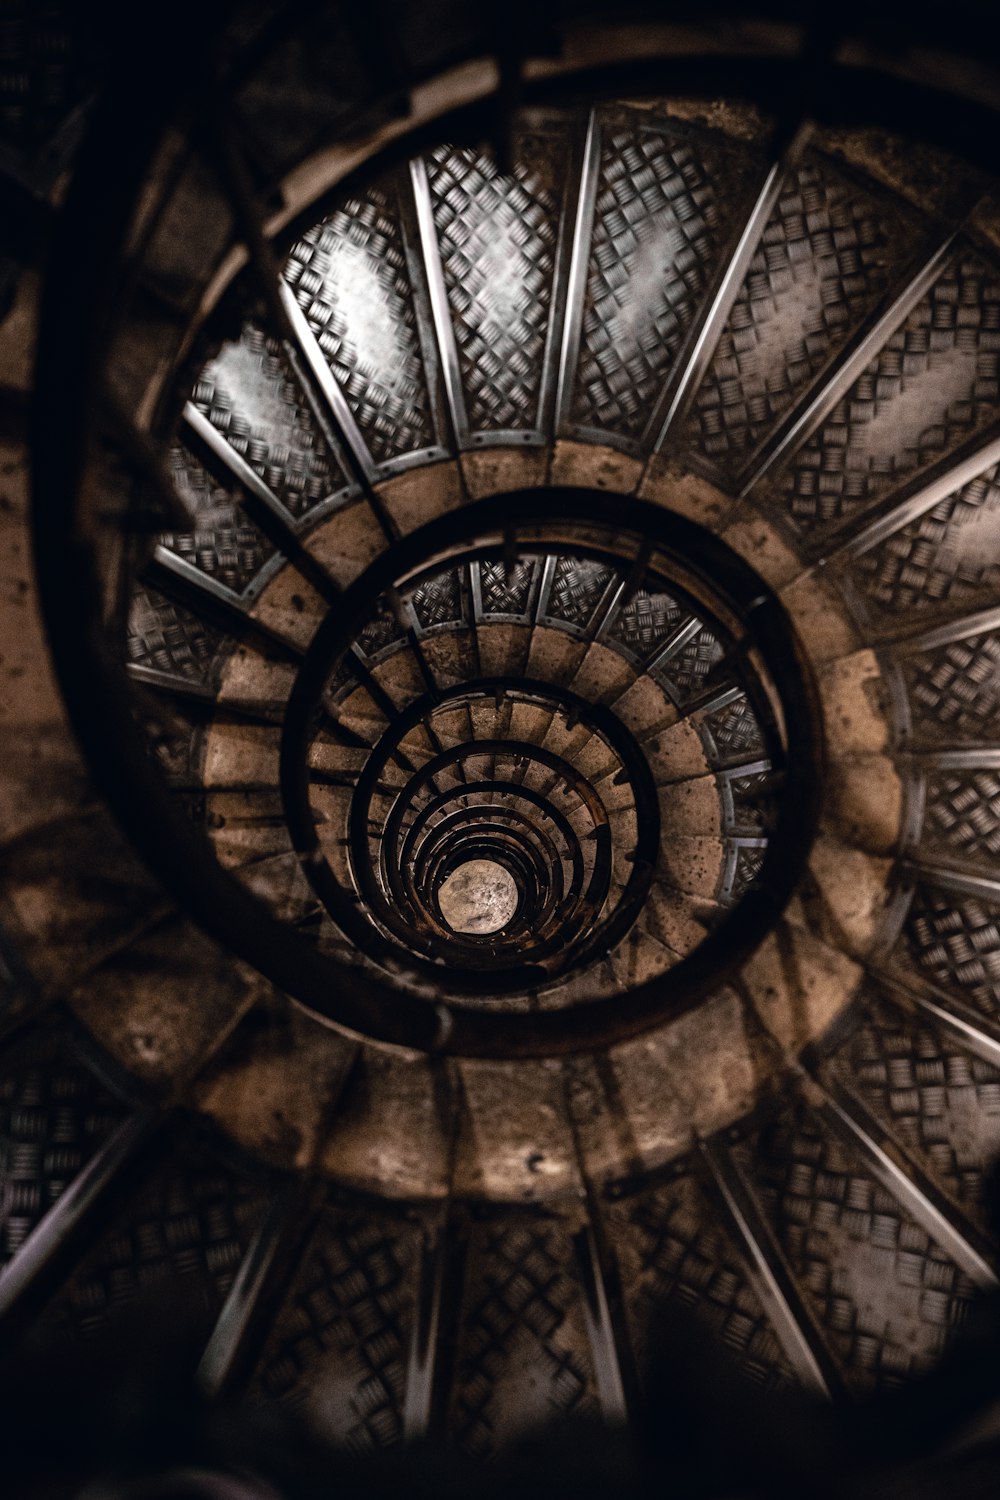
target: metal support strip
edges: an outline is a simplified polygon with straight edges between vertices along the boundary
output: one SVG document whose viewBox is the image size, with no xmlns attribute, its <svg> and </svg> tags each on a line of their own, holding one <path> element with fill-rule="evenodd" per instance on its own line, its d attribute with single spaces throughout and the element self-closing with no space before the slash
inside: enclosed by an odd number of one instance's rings
<svg viewBox="0 0 1000 1500">
<path fill-rule="evenodd" d="M 893 1004 L 909 1013 L 916 1012 L 952 1033 L 957 1041 L 991 1065 L 1000 1067 L 1000 1027 L 939 986 L 922 978 L 918 986 L 913 977 L 866 964 L 866 971 L 870 980 Z"/>
<path fill-rule="evenodd" d="M 220 171 L 250 256 L 250 264 L 276 332 L 280 334 L 288 357 L 329 450 L 361 488 L 383 532 L 390 541 L 398 538 L 398 530 L 371 484 L 374 468 L 370 453 L 306 317 L 285 280 L 275 250 L 264 229 L 263 213 L 256 189 L 231 123 L 222 115 L 216 121 Z"/>
<path fill-rule="evenodd" d="M 896 761 L 917 773 L 924 774 L 939 771 L 989 769 L 1000 769 L 1000 748 L 939 750 L 933 749 L 898 752 Z"/>
<path fill-rule="evenodd" d="M 335 437 L 340 437 L 367 483 L 371 484 L 376 477 L 376 466 L 351 409 L 334 375 L 312 328 L 287 282 L 282 278 L 279 285 L 279 298 L 300 355 L 317 390 L 324 400 L 333 424 Z"/>
<path fill-rule="evenodd" d="M 183 699 L 214 704 L 217 696 L 215 689 L 205 683 L 137 663 L 130 662 L 126 664 L 126 672 L 132 680 Z"/>
<path fill-rule="evenodd" d="M 147 1106 L 135 1112 L 117 1127 L 27 1237 L 0 1275 L 0 1321 L 9 1318 L 30 1294 L 55 1258 L 70 1242 L 112 1188 L 121 1173 L 167 1117 L 160 1106 Z"/>
<path fill-rule="evenodd" d="M 477 559 L 469 562 L 469 576 L 472 619 L 471 623 L 473 630 L 482 623 L 484 618 L 482 588 L 481 565 Z"/>
<path fill-rule="evenodd" d="M 963 617 L 892 643 L 892 649 L 895 655 L 912 655 L 934 650 L 942 646 L 983 633 L 1000 629 L 1000 606 Z"/>
<path fill-rule="evenodd" d="M 183 416 L 188 429 L 235 478 L 246 494 L 246 508 L 251 517 L 270 540 L 327 604 L 333 603 L 340 594 L 339 588 L 315 556 L 308 551 L 296 530 L 294 517 L 246 461 L 193 403 L 189 402 L 185 405 Z"/>
<path fill-rule="evenodd" d="M 306 654 L 299 644 L 253 617 L 246 600 L 190 562 L 158 543 L 154 549 L 147 572 L 152 582 L 165 592 L 178 595 L 186 607 L 199 614 L 199 607 L 222 622 L 224 627 L 241 637 L 257 637 L 260 643 L 284 659 L 299 662 Z"/>
<path fill-rule="evenodd" d="M 591 640 L 600 641 L 605 638 L 623 610 L 629 607 L 642 587 L 652 553 L 652 545 L 647 538 L 641 544 L 634 562 L 619 582 L 610 583 L 590 628 Z"/>
<path fill-rule="evenodd" d="M 557 559 L 554 554 L 549 553 L 546 557 L 541 571 L 541 575 L 534 613 L 534 624 L 541 623 L 546 613 L 550 599 Z"/>
<path fill-rule="evenodd" d="M 986 470 L 1000 461 L 1000 436 L 994 439 L 942 473 L 831 552 L 826 559 L 852 559 L 863 555 L 903 527 L 920 518 L 943 500 L 956 493 Z"/>
<path fill-rule="evenodd" d="M 426 1439 L 431 1427 L 445 1281 L 448 1277 L 451 1243 L 449 1233 L 450 1214 L 445 1210 L 436 1216 L 434 1224 L 426 1227 L 421 1248 L 418 1276 L 418 1292 L 406 1374 L 403 1414 L 403 1438 L 410 1443 Z"/>
<path fill-rule="evenodd" d="M 410 162 L 410 177 L 416 213 L 420 247 L 451 421 L 459 451 L 468 448 L 470 435 L 460 365 L 433 212 L 433 201 L 425 164 L 421 157 Z"/>
<path fill-rule="evenodd" d="M 936 248 L 903 289 L 875 319 L 865 332 L 840 358 L 835 368 L 818 391 L 790 416 L 750 459 L 744 471 L 739 493 L 743 498 L 770 472 L 797 451 L 819 427 L 881 349 L 885 342 L 923 298 L 940 275 L 954 252 L 956 235 L 954 231 Z"/>
<path fill-rule="evenodd" d="M 573 387 L 580 349 L 601 151 L 601 135 L 596 113 L 592 111 L 589 119 L 583 154 L 578 192 L 573 209 L 573 232 L 566 295 L 566 306 L 556 388 L 554 429 L 557 435 L 568 425 L 572 404 Z"/>
<path fill-rule="evenodd" d="M 265 510 L 289 529 L 294 528 L 295 518 L 244 458 L 193 402 L 187 401 L 183 410 L 183 421 L 190 431 L 229 472 L 237 481 Z"/>
<path fill-rule="evenodd" d="M 583 1296 L 583 1312 L 592 1354 L 599 1403 L 605 1421 L 610 1425 L 624 1426 L 629 1419 L 625 1387 L 610 1309 L 603 1265 L 593 1223 L 589 1222 L 572 1238 Z"/>
<path fill-rule="evenodd" d="M 932 997 L 913 995 L 912 1000 L 914 1007 L 939 1026 L 947 1030 L 968 1049 L 995 1067 L 1000 1068 L 1000 1032 L 993 1034 L 986 1029 L 990 1024 L 952 999 L 947 1006 Z"/>
<path fill-rule="evenodd" d="M 205 1394 L 215 1398 L 224 1392 L 245 1356 L 268 1291 L 274 1292 L 276 1279 L 285 1288 L 310 1239 L 326 1189 L 317 1183 L 318 1164 L 339 1105 L 360 1055 L 360 1047 L 352 1046 L 342 1055 L 324 1097 L 321 1121 L 304 1175 L 290 1181 L 275 1194 L 241 1262 L 201 1358 L 195 1378 Z"/>
<path fill-rule="evenodd" d="M 703 622 L 696 618 L 691 618 L 679 626 L 662 646 L 645 665 L 645 672 L 657 670 L 680 651 L 702 628 Z"/>
<path fill-rule="evenodd" d="M 588 1166 L 575 1101 L 572 1064 L 562 1065 L 563 1100 L 587 1217 L 572 1239 L 582 1293 L 582 1308 L 590 1345 L 599 1404 L 606 1424 L 623 1427 L 628 1421 L 630 1402 L 638 1396 L 635 1360 L 625 1314 L 620 1271 L 617 1258 L 606 1232 L 600 1197 Z"/>
<path fill-rule="evenodd" d="M 157 567 L 164 570 L 183 582 L 191 589 L 226 607 L 232 613 L 247 616 L 248 611 L 245 601 L 233 590 L 183 557 L 161 544 L 154 546 L 152 558 Z"/>
<path fill-rule="evenodd" d="M 915 860 L 905 860 L 901 867 L 903 875 L 913 881 L 929 883 L 942 890 L 983 900 L 994 905 L 1000 905 L 1000 879 L 968 874 L 942 866 L 922 863 Z"/>
<path fill-rule="evenodd" d="M 745 695 L 743 688 L 738 685 L 734 685 L 710 697 L 696 700 L 685 707 L 679 718 L 684 719 L 692 717 L 695 713 L 708 714 L 718 711 L 728 706 Z"/>
<path fill-rule="evenodd" d="M 882 1186 L 952 1258 L 982 1291 L 996 1291 L 1000 1285 L 1000 1279 L 984 1253 L 972 1242 L 973 1230 L 957 1221 L 957 1211 L 946 1203 L 909 1158 L 902 1166 L 903 1152 L 858 1099 L 835 1083 L 812 1077 L 812 1087 L 819 1093 L 818 1110 L 835 1133 L 858 1150 Z"/>
<path fill-rule="evenodd" d="M 437 1070 L 433 1074 L 432 1085 L 436 1117 L 445 1130 L 445 1198 L 424 1223 L 416 1304 L 407 1365 L 403 1411 L 403 1438 L 408 1443 L 424 1440 L 435 1429 L 436 1405 L 443 1405 L 440 1398 L 446 1395 L 449 1360 L 443 1356 L 442 1345 L 454 1330 L 460 1315 L 465 1267 L 465 1237 L 456 1232 L 453 1211 L 453 1196 L 464 1112 L 464 1098 L 460 1078 L 452 1071 Z"/>
<path fill-rule="evenodd" d="M 661 452 L 670 433 L 679 426 L 689 409 L 695 394 L 711 365 L 718 342 L 724 330 L 739 292 L 786 180 L 787 164 L 784 160 L 771 165 L 720 279 L 701 312 L 696 334 L 685 361 L 672 373 L 651 417 L 644 438 L 644 445 L 655 435 L 652 451 Z"/>
<path fill-rule="evenodd" d="M 733 1232 L 746 1257 L 753 1285 L 769 1317 L 786 1357 L 805 1387 L 826 1398 L 840 1391 L 842 1382 L 816 1324 L 802 1298 L 791 1271 L 735 1161 L 718 1138 L 699 1142 L 699 1149 Z"/>
<path fill-rule="evenodd" d="M 197 1368 L 196 1383 L 209 1398 L 220 1395 L 229 1381 L 245 1343 L 265 1287 L 282 1250 L 298 1227 L 304 1196 L 303 1182 L 293 1181 L 274 1196 L 241 1262 Z"/>
</svg>

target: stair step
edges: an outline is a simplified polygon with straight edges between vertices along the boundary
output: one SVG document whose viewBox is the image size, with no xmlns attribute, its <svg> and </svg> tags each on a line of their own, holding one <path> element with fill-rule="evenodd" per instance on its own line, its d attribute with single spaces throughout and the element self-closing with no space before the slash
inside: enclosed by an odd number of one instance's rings
<svg viewBox="0 0 1000 1500">
<path fill-rule="evenodd" d="M 647 898 L 644 914 L 646 925 L 665 945 L 685 955 L 703 941 L 712 924 L 721 914 L 722 909 L 716 903 L 672 888 L 659 879 L 654 879 Z"/>
<path fill-rule="evenodd" d="M 67 1001 L 77 1017 L 93 1033 L 118 1066 L 147 1088 L 172 1092 L 186 1079 L 195 1076 L 226 1040 L 244 1015 L 270 997 L 272 987 L 266 979 L 205 935 L 187 919 L 178 914 L 142 934 L 74 984 L 67 984 Z"/>
<path fill-rule="evenodd" d="M 322 564 L 339 587 L 346 590 L 385 548 L 386 541 L 367 500 L 360 498 L 348 503 L 308 534 L 307 543 L 310 552 Z"/>
<path fill-rule="evenodd" d="M 82 972 L 91 970 L 128 945 L 154 921 L 167 915 L 173 907 L 162 887 L 141 862 L 108 811 L 93 808 L 37 832 L 6 848 L 0 870 L 0 893 L 4 902 L 4 935 L 44 994 L 57 994 L 73 984 Z"/>
</svg>

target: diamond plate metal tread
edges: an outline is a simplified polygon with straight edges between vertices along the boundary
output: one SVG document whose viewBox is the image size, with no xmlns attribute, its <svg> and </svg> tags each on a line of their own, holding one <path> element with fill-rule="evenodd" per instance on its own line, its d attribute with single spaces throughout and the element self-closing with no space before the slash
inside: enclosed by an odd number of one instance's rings
<svg viewBox="0 0 1000 1500">
<path fill-rule="evenodd" d="M 567 140 L 549 134 L 516 140 L 514 176 L 502 175 L 491 160 L 470 150 L 439 149 L 426 161 L 441 261 L 452 316 L 470 431 L 538 429 L 541 376 L 549 317 L 560 202 L 568 164 Z"/>
<path fill-rule="evenodd" d="M 773 1389 L 797 1381 L 746 1273 L 742 1258 L 692 1175 L 683 1175 L 606 1209 L 605 1219 L 622 1275 L 631 1339 L 640 1371 L 648 1370 L 658 1354 L 657 1341 L 669 1336 L 669 1317 L 672 1309 L 696 1313 L 754 1383 Z"/>
<path fill-rule="evenodd" d="M 731 809 L 726 805 L 725 829 L 727 833 L 755 836 L 764 836 L 773 825 L 773 819 L 777 809 L 776 800 L 769 788 L 769 770 L 745 776 L 728 778 L 728 787 L 732 803 Z"/>
<path fill-rule="evenodd" d="M 625 607 L 618 611 L 606 635 L 607 644 L 616 646 L 633 661 L 644 661 L 650 657 L 658 646 L 662 645 L 683 619 L 683 611 L 675 599 L 666 593 L 639 591 Z"/>
<path fill-rule="evenodd" d="M 437 441 L 394 186 L 372 186 L 364 195 L 347 199 L 332 215 L 306 233 L 289 254 L 284 273 L 351 408 L 376 463 L 432 445 Z"/>
<path fill-rule="evenodd" d="M 948 894 L 926 886 L 918 886 L 913 896 L 904 931 L 904 942 L 909 953 L 919 968 L 937 983 L 957 993 L 992 1019 L 1000 1014 L 1000 909 L 971 898 Z"/>
<path fill-rule="evenodd" d="M 376 658 L 405 642 L 405 635 L 394 612 L 381 596 L 370 617 L 356 634 L 355 643 L 365 656 L 371 659 Z"/>
<path fill-rule="evenodd" d="M 480 567 L 480 572 L 483 616 L 512 616 L 525 617 L 531 607 L 538 570 L 537 561 L 533 559 L 518 560 L 508 571 L 503 562 L 483 561 Z"/>
<path fill-rule="evenodd" d="M 191 399 L 296 518 L 306 516 L 314 507 L 346 486 L 347 478 L 322 441 L 300 387 L 279 342 L 247 322 L 238 339 L 225 344 L 219 354 L 204 367 L 194 387 Z"/>
<path fill-rule="evenodd" d="M 835 1137 L 801 1097 L 785 1100 L 776 1114 L 734 1152 L 800 1288 L 850 1386 L 859 1393 L 895 1388 L 936 1361 L 953 1331 L 963 1322 L 976 1289 L 966 1276 L 872 1177 L 858 1156 Z"/>
<path fill-rule="evenodd" d="M 704 690 L 707 677 L 712 668 L 723 656 L 723 647 L 707 626 L 702 626 L 682 648 L 658 667 L 653 668 L 651 674 L 663 683 L 671 697 L 682 707 Z"/>
<path fill-rule="evenodd" d="M 615 569 L 596 561 L 561 555 L 556 560 L 549 596 L 545 606 L 545 618 L 561 624 L 583 629 L 589 624 L 615 574 Z"/>
<path fill-rule="evenodd" d="M 470 1226 L 466 1280 L 448 1429 L 457 1448 L 479 1459 L 493 1457 L 506 1443 L 556 1416 L 590 1412 L 595 1394 L 589 1346 L 582 1318 L 581 1297 L 568 1224 L 543 1212 L 498 1210 Z"/>
<path fill-rule="evenodd" d="M 1000 631 L 986 631 L 916 654 L 899 657 L 899 667 L 909 699 L 914 738 L 927 740 L 943 739 L 949 742 L 995 742 L 1000 735 Z"/>
<path fill-rule="evenodd" d="M 760 723 L 746 697 L 742 696 L 725 706 L 699 718 L 697 728 L 710 765 L 717 769 L 748 763 L 760 758 L 765 754 L 765 744 Z"/>
<path fill-rule="evenodd" d="M 1000 1152 L 1000 1071 L 958 1047 L 947 1035 L 872 994 L 868 999 L 862 1022 L 828 1064 L 830 1072 L 863 1103 L 927 1176 L 983 1229 L 989 1230 L 989 1211 L 983 1200 L 984 1178 Z"/>
<path fill-rule="evenodd" d="M 238 594 L 242 594 L 254 581 L 261 568 L 275 553 L 274 547 L 249 517 L 240 503 L 235 485 L 218 483 L 183 447 L 175 446 L 170 453 L 170 470 L 175 487 L 196 518 L 195 530 L 187 532 L 168 532 L 159 537 L 163 546 Z"/>
<path fill-rule="evenodd" d="M 886 291 L 895 268 L 906 259 L 915 224 L 896 201 L 866 191 L 837 171 L 830 162 L 813 152 L 790 175 L 752 261 L 688 423 L 688 439 L 730 477 L 734 477 L 750 453 L 845 344 Z"/>
<path fill-rule="evenodd" d="M 1000 861 L 1000 773 L 993 770 L 978 770 L 927 774 L 924 821 L 920 839 L 920 855 L 933 861 L 959 863 L 963 869 L 982 868 L 985 873 L 994 874 Z"/>
<path fill-rule="evenodd" d="M 165 1158 L 132 1189 L 117 1213 L 105 1221 L 102 1231 L 46 1312 L 46 1319 L 78 1335 L 99 1330 L 130 1306 L 148 1312 L 169 1307 L 186 1335 L 206 1339 L 264 1210 L 267 1183 L 237 1170 L 224 1161 L 214 1140 L 205 1139 L 197 1122 L 181 1121 L 172 1133 Z"/>
<path fill-rule="evenodd" d="M 734 163 L 709 143 L 630 118 L 603 128 L 579 355 L 570 415 L 572 425 L 637 440 L 649 419 L 676 354 L 706 292 L 725 238 L 727 213 L 739 198 Z"/>
<path fill-rule="evenodd" d="M 130 606 L 127 649 L 128 660 L 136 664 L 175 675 L 197 683 L 216 686 L 223 661 L 232 639 L 202 620 L 191 611 L 165 598 L 154 589 L 140 584 L 135 587 Z"/>
<path fill-rule="evenodd" d="M 823 425 L 798 451 L 780 484 L 780 505 L 795 528 L 811 537 L 858 518 L 900 482 L 945 457 L 996 416 L 1000 399 L 1000 277 L 971 252 L 962 252 L 948 267 L 847 393 Z"/>
<path fill-rule="evenodd" d="M 286 1401 L 300 1409 L 324 1437 L 361 1451 L 401 1442 L 406 1369 L 417 1287 L 420 1235 L 417 1222 L 390 1208 L 367 1203 L 333 1202 L 326 1207 L 268 1339 L 252 1382 L 255 1396 Z"/>
<path fill-rule="evenodd" d="M 468 618 L 465 599 L 466 569 L 447 568 L 422 582 L 409 596 L 419 627 L 424 632 L 447 626 L 465 624 Z"/>
<path fill-rule="evenodd" d="M 1000 465 L 995 466 L 926 513 L 853 561 L 851 579 L 871 605 L 890 614 L 931 615 L 945 605 L 974 607 L 978 599 L 991 604 L 1000 594 Z"/>
<path fill-rule="evenodd" d="M 722 888 L 719 893 L 719 899 L 726 904 L 736 904 L 752 888 L 759 878 L 767 851 L 762 847 L 739 845 L 727 841 L 732 863 L 728 860 Z"/>
<path fill-rule="evenodd" d="M 51 1022 L 22 1035 L 0 1052 L 0 1267 L 5 1266 L 115 1127 L 131 1111 L 109 1091 L 77 1054 L 73 1041 Z"/>
</svg>

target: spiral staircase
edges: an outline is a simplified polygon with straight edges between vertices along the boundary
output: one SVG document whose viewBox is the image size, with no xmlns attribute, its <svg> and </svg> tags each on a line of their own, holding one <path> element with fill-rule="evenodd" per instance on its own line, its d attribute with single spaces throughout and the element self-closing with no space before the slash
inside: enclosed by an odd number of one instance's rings
<svg viewBox="0 0 1000 1500">
<path fill-rule="evenodd" d="M 567 30 L 519 59 L 448 30 L 401 38 L 389 65 L 358 16 L 314 6 L 297 23 L 237 9 L 209 51 L 225 111 L 166 54 L 161 78 L 108 86 L 67 174 L 42 286 L 29 438 L 14 416 L 5 443 L 5 606 L 0 1137 L 3 1326 L 82 1348 L 135 1307 L 182 1301 L 196 1336 L 201 1389 L 296 1411 L 326 1440 L 365 1452 L 432 1437 L 481 1460 L 564 1414 L 627 1424 L 643 1397 L 660 1318 L 692 1311 L 757 1386 L 846 1402 L 902 1389 L 936 1364 L 1000 1272 L 1000 1242 L 984 1183 L 1000 1144 L 1000 207 L 986 167 L 883 121 L 838 123 L 842 70 L 805 100 L 777 80 L 801 76 L 801 49 L 737 37 L 735 74 L 643 26 Z M 1 334 L 10 369 L 34 322 L 39 287 L 27 272 Z M 109 142 L 125 159 L 109 183 Z"/>
</svg>

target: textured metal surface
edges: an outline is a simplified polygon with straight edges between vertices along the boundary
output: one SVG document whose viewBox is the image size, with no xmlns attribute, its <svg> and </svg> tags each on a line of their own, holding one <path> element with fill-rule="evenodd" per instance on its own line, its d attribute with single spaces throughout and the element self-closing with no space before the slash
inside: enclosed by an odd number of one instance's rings
<svg viewBox="0 0 1000 1500">
<path fill-rule="evenodd" d="M 767 849 L 755 843 L 741 843 L 733 839 L 727 840 L 726 861 L 718 897 L 729 905 L 737 902 L 754 886 L 760 875 Z"/>
<path fill-rule="evenodd" d="M 607 1219 L 626 1287 L 630 1330 L 640 1370 L 648 1371 L 665 1343 L 669 1345 L 671 1309 L 698 1314 L 753 1382 L 772 1389 L 795 1380 L 768 1318 L 750 1282 L 740 1254 L 723 1229 L 716 1212 L 692 1176 L 684 1176 L 647 1190 L 633 1200 L 614 1206 Z"/>
<path fill-rule="evenodd" d="M 970 1282 L 872 1177 L 855 1152 L 834 1137 L 804 1101 L 794 1097 L 739 1152 L 741 1165 L 756 1193 L 800 1287 L 849 1383 L 858 1391 L 892 1388 L 936 1360 L 954 1329 L 964 1320 L 974 1290 Z"/>
<path fill-rule="evenodd" d="M 289 255 L 284 274 L 312 329 L 377 463 L 435 444 L 436 436 L 395 190 L 390 183 L 350 199 L 302 238 Z"/>
<path fill-rule="evenodd" d="M 111 1094 L 77 1055 L 72 1040 L 51 1026 L 32 1031 L 0 1053 L 0 1266 L 6 1265 L 47 1210 L 51 1208 L 129 1110 Z"/>
<path fill-rule="evenodd" d="M 563 556 L 556 559 L 551 584 L 543 617 L 584 630 L 589 625 L 610 583 L 615 575 L 612 568 L 594 561 Z"/>
<path fill-rule="evenodd" d="M 930 739 L 941 738 L 963 741 L 988 741 L 1000 735 L 1000 631 L 986 631 L 939 645 L 900 660 L 900 667 L 908 693 L 915 737 Z"/>
<path fill-rule="evenodd" d="M 675 701 L 682 705 L 694 698 L 704 689 L 709 672 L 722 656 L 722 646 L 707 626 L 700 626 L 676 653 L 652 669 L 654 674 L 660 678 Z"/>
<path fill-rule="evenodd" d="M 875 606 L 893 614 L 932 613 L 943 606 L 974 606 L 979 598 L 986 602 L 996 599 L 1000 586 L 1000 464 L 996 465 L 918 519 L 901 528 L 855 561 L 852 574 L 865 597 Z"/>
<path fill-rule="evenodd" d="M 768 763 L 764 762 L 764 770 L 744 776 L 729 776 L 723 779 L 727 791 L 725 811 L 726 832 L 756 836 L 765 835 L 773 819 L 774 795 L 769 788 Z"/>
<path fill-rule="evenodd" d="M 984 1178 L 1000 1152 L 1000 1070 L 962 1049 L 953 1038 L 874 996 L 867 1003 L 862 1023 L 837 1053 L 830 1066 L 832 1074 L 861 1098 L 871 1113 L 936 1185 L 976 1221 L 987 1227 L 990 1209 L 983 1201 Z"/>
<path fill-rule="evenodd" d="M 177 1132 L 164 1162 L 142 1178 L 118 1213 L 113 1216 L 55 1300 L 47 1316 L 57 1324 L 79 1333 L 102 1328 L 128 1307 L 141 1307 L 147 1315 L 156 1307 L 170 1308 L 184 1334 L 206 1337 L 251 1238 L 263 1207 L 265 1187 L 260 1175 L 243 1175 L 220 1161 L 218 1150 L 182 1129 Z"/>
<path fill-rule="evenodd" d="M 429 157 L 427 167 L 442 268 L 455 335 L 469 427 L 473 433 L 538 428 L 543 362 L 549 316 L 560 201 L 568 160 L 565 140 L 547 136 L 518 139 L 514 176 L 503 176 L 491 160 L 470 150 L 440 149 Z"/>
<path fill-rule="evenodd" d="M 562 1414 L 581 1414 L 593 1408 L 594 1390 L 568 1228 L 561 1221 L 539 1214 L 511 1212 L 472 1229 L 451 1419 L 453 1441 L 472 1457 L 487 1458 L 512 1439 Z"/>
<path fill-rule="evenodd" d="M 197 520 L 194 529 L 187 532 L 165 533 L 160 540 L 162 546 L 237 594 L 241 593 L 253 582 L 263 565 L 274 553 L 273 547 L 243 508 L 235 484 L 217 482 L 186 449 L 177 446 L 170 451 L 170 466 L 174 485 Z"/>
<path fill-rule="evenodd" d="M 345 475 L 323 444 L 281 344 L 250 323 L 244 326 L 239 340 L 226 344 L 215 359 L 205 367 L 194 386 L 191 399 L 294 516 L 302 516 L 346 485 Z"/>
<path fill-rule="evenodd" d="M 447 568 L 427 579 L 409 595 L 420 630 L 426 631 L 466 621 L 466 612 L 464 596 L 465 569 L 462 574 L 455 568 Z"/>
<path fill-rule="evenodd" d="M 1000 859 L 1000 772 L 983 768 L 964 771 L 951 771 L 928 775 L 926 781 L 924 822 L 920 842 L 920 852 L 923 857 L 959 864 L 964 868 L 985 868 L 987 873 L 995 873 Z"/>
<path fill-rule="evenodd" d="M 758 758 L 765 751 L 761 725 L 744 694 L 730 703 L 705 715 L 697 725 L 710 762 L 716 768 L 745 764 Z"/>
<path fill-rule="evenodd" d="M 606 635 L 607 642 L 620 647 L 634 660 L 646 660 L 657 648 L 663 644 L 680 622 L 682 615 L 680 607 L 670 595 L 661 592 L 651 593 L 640 591 L 615 617 Z"/>
<path fill-rule="evenodd" d="M 531 607 L 533 591 L 537 579 L 538 569 L 534 561 L 517 561 L 509 568 L 502 562 L 483 562 L 479 567 L 479 575 L 483 616 L 526 617 Z"/>
<path fill-rule="evenodd" d="M 404 639 L 404 633 L 395 613 L 384 598 L 379 598 L 370 617 L 357 633 L 356 644 L 363 653 L 370 658 L 376 658 L 389 649 L 400 644 Z"/>
<path fill-rule="evenodd" d="M 957 256 L 848 392 L 816 434 L 799 450 L 782 483 L 783 503 L 790 521 L 810 535 L 861 516 L 899 481 L 951 453 L 963 441 L 994 417 L 1000 392 L 1000 279 L 973 254 Z"/>
<path fill-rule="evenodd" d="M 958 897 L 921 885 L 915 892 L 905 927 L 905 940 L 909 951 L 918 966 L 936 982 L 966 998 L 987 1016 L 995 1017 L 1000 1009 L 1000 910 L 975 899 Z"/>
<path fill-rule="evenodd" d="M 325 1436 L 359 1450 L 388 1446 L 401 1440 L 405 1374 L 416 1284 L 419 1235 L 416 1224 L 370 1204 L 334 1204 L 326 1209 L 266 1345 L 254 1382 L 261 1394 L 297 1405 Z"/>
<path fill-rule="evenodd" d="M 128 659 L 134 663 L 196 682 L 213 683 L 228 639 L 189 610 L 168 600 L 151 588 L 137 585 L 132 597 L 128 628 Z"/>
<path fill-rule="evenodd" d="M 725 212 L 731 208 L 725 191 L 729 175 L 718 154 L 705 145 L 630 120 L 603 130 L 579 357 L 571 413 L 573 427 L 637 439 L 651 417 L 660 390 L 708 284 L 719 252 Z"/>
<path fill-rule="evenodd" d="M 896 202 L 863 190 L 814 153 L 787 180 L 762 237 L 721 338 L 708 374 L 698 392 L 687 437 L 728 475 L 734 475 L 749 454 L 855 331 L 859 321 L 873 308 L 909 247 L 906 241 L 912 227 Z"/>
</svg>

